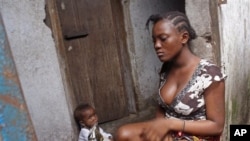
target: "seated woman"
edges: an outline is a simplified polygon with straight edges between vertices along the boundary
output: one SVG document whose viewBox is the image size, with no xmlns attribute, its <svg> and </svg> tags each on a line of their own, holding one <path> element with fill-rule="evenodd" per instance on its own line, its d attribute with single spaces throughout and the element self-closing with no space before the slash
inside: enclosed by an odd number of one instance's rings
<svg viewBox="0 0 250 141">
<path fill-rule="evenodd" d="M 150 16 L 147 22 L 147 27 L 151 21 L 153 23 L 152 34 L 154 44 L 154 48 L 158 57 L 163 63 L 160 75 L 160 84 L 158 96 L 159 107 L 155 118 L 149 121 L 129 124 L 121 126 L 116 133 L 115 140 L 120 141 L 219 141 L 222 132 L 224 127 L 225 115 L 225 75 L 221 73 L 220 68 L 214 64 L 193 54 L 189 44 L 191 40 L 196 38 L 196 34 L 190 24 L 186 15 L 180 12 L 174 11 L 166 13 L 154 15 Z"/>
</svg>

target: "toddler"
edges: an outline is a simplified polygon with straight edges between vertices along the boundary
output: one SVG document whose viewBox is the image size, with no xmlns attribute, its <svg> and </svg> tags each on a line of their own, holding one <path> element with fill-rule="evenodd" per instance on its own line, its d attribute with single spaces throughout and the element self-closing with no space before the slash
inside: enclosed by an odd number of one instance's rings
<svg viewBox="0 0 250 141">
<path fill-rule="evenodd" d="M 74 117 L 78 125 L 80 125 L 81 128 L 78 141 L 112 141 L 112 135 L 108 133 L 104 132 L 102 128 L 98 126 L 98 117 L 95 111 L 95 110 L 91 105 L 87 104 L 81 104 L 77 106 L 74 112 Z"/>
</svg>

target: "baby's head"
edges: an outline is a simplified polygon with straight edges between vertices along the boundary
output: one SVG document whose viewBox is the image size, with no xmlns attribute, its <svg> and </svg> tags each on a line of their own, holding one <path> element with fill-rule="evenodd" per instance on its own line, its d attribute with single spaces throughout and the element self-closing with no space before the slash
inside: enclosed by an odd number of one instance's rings
<svg viewBox="0 0 250 141">
<path fill-rule="evenodd" d="M 79 105 L 78 105 L 74 111 L 74 116 L 75 120 L 77 123 L 78 124 L 82 127 L 89 128 L 93 127 L 94 125 L 98 123 L 98 118 L 96 114 L 95 109 L 90 105 L 86 103 L 84 103 Z"/>
</svg>

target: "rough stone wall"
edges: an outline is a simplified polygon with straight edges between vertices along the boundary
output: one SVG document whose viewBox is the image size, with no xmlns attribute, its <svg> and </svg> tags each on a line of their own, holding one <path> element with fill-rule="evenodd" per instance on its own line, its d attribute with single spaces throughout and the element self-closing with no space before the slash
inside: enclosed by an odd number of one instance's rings
<svg viewBox="0 0 250 141">
<path fill-rule="evenodd" d="M 209 9 L 210 9 L 209 4 L 209 0 L 204 0 L 200 1 L 194 0 L 186 0 L 186 13 L 190 21 L 190 23 L 196 32 L 197 35 L 197 39 L 193 40 L 191 45 L 194 53 L 203 58 L 205 58 L 213 62 L 217 63 L 216 60 L 215 52 L 214 47 L 212 42 L 215 41 L 211 39 L 213 33 L 212 33 L 210 12 Z"/>
<path fill-rule="evenodd" d="M 45 25 L 43 21 L 45 17 L 44 2 L 43 0 L 0 0 L 0 11 L 2 15 L 13 56 L 23 92 L 31 117 L 37 137 L 39 141 L 67 141 L 72 140 L 73 136 L 70 117 L 65 97 L 65 94 L 61 78 L 55 47 L 50 29 Z"/>
<path fill-rule="evenodd" d="M 220 32 L 221 42 L 222 62 L 225 68 L 225 72 L 228 76 L 226 83 L 226 89 L 227 113 L 227 122 L 224 140 L 227 141 L 229 136 L 229 124 L 250 124 L 250 115 L 249 111 L 250 105 L 250 63 L 249 59 L 250 51 L 250 31 L 249 33 L 250 25 L 250 0 L 228 0 L 226 4 L 220 5 L 219 10 Z"/>
</svg>

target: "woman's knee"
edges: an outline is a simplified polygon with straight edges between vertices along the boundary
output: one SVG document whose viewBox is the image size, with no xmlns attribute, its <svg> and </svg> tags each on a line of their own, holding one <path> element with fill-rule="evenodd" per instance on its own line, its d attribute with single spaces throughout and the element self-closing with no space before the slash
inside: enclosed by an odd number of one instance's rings
<svg viewBox="0 0 250 141">
<path fill-rule="evenodd" d="M 129 139 L 133 136 L 130 129 L 126 126 L 123 126 L 119 127 L 115 134 L 115 141 L 126 141 L 131 140 Z"/>
</svg>

